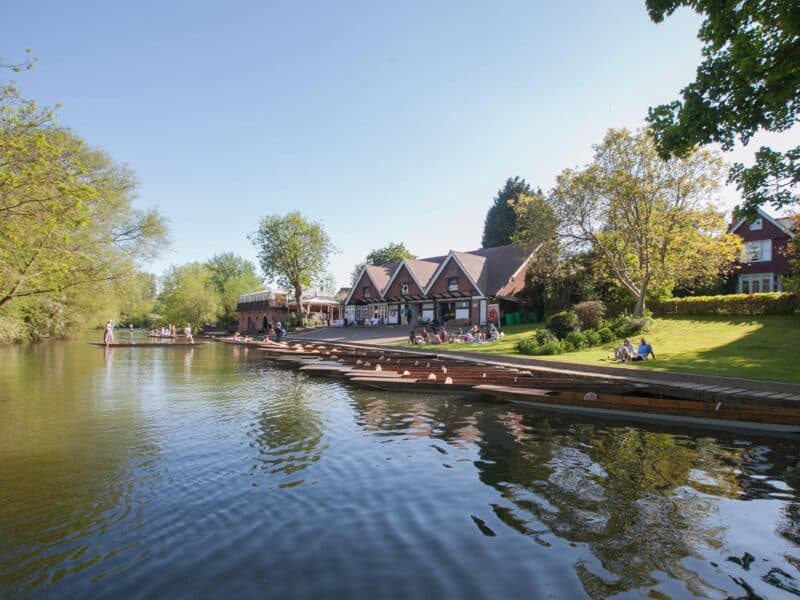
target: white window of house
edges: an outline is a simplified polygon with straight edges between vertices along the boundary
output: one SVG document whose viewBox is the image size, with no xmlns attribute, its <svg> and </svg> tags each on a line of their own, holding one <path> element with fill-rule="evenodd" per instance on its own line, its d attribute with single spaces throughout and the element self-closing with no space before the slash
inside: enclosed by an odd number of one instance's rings
<svg viewBox="0 0 800 600">
<path fill-rule="evenodd" d="M 752 230 L 759 230 L 763 229 L 763 220 L 762 218 L 758 218 L 749 224 L 749 229 Z"/>
<path fill-rule="evenodd" d="M 408 295 L 409 287 L 408 283 L 402 283 L 400 293 L 401 291 L 401 295 Z"/>
<path fill-rule="evenodd" d="M 363 289 L 363 297 L 366 298 L 370 298 L 371 296 L 370 292 L 370 288 L 367 286 L 366 285 Z"/>
<path fill-rule="evenodd" d="M 469 313 L 470 303 L 469 301 L 459 301 L 455 303 L 455 319 L 459 319 L 468 320 L 470 317 Z"/>
<path fill-rule="evenodd" d="M 452 292 L 453 291 L 458 291 L 458 278 L 456 277 L 451 277 L 453 278 L 448 278 L 448 291 Z"/>
<path fill-rule="evenodd" d="M 434 303 L 422 303 L 421 320 L 424 321 L 432 321 L 434 317 Z"/>
<path fill-rule="evenodd" d="M 745 242 L 744 247 L 744 255 L 743 262 L 751 263 L 758 262 L 766 262 L 772 260 L 772 240 L 768 239 L 769 240 L 761 240 Z"/>
<path fill-rule="evenodd" d="M 779 277 L 775 277 L 774 273 L 763 273 L 759 274 L 747 274 L 739 276 L 739 284 L 738 288 L 739 293 L 749 294 L 762 293 L 776 291 L 780 291 L 781 283 Z"/>
</svg>

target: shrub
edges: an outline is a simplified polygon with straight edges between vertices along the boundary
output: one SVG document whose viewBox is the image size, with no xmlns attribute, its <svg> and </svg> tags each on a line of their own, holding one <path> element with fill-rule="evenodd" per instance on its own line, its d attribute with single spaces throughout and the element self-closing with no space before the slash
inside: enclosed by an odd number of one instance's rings
<svg viewBox="0 0 800 600">
<path fill-rule="evenodd" d="M 533 338 L 537 345 L 543 345 L 550 342 L 557 341 L 558 339 L 550 330 L 546 329 L 538 329 L 535 333 Z"/>
<path fill-rule="evenodd" d="M 564 339 L 569 333 L 578 331 L 580 327 L 580 322 L 576 314 L 571 311 L 565 311 L 552 315 L 547 321 L 546 328 L 554 333 L 557 338 Z"/>
<path fill-rule="evenodd" d="M 648 306 L 656 315 L 675 315 L 682 316 L 705 315 L 750 315 L 773 314 L 791 314 L 800 308 L 800 294 L 796 293 L 777 293 L 737 294 L 714 296 L 701 296 L 678 298 L 649 302 Z"/>
<path fill-rule="evenodd" d="M 613 320 L 609 326 L 617 338 L 623 338 L 636 336 L 647 331 L 651 324 L 651 319 L 644 317 L 640 317 L 620 316 Z"/>
<path fill-rule="evenodd" d="M 593 330 L 588 331 L 584 332 L 586 347 L 591 347 L 599 345 L 604 342 L 603 341 L 600 335 L 599 331 Z"/>
<path fill-rule="evenodd" d="M 598 329 L 605 314 L 605 306 L 601 301 L 591 300 L 589 301 L 584 301 L 574 305 L 572 309 L 578 317 L 580 324 L 582 330 Z"/>
<path fill-rule="evenodd" d="M 599 335 L 601 343 L 607 343 L 612 341 L 616 338 L 615 334 L 610 327 L 604 326 L 597 331 L 598 336 Z"/>
<path fill-rule="evenodd" d="M 551 331 L 544 329 L 540 329 L 535 332 L 532 337 L 518 341 L 516 345 L 516 350 L 522 354 L 531 355 L 542 354 L 539 349 L 544 345 L 559 341 Z"/>
<path fill-rule="evenodd" d="M 569 345 L 571 350 L 579 350 L 587 346 L 587 341 L 584 333 L 577 331 L 573 331 L 568 333 L 564 340 L 565 344 Z"/>
<path fill-rule="evenodd" d="M 554 355 L 562 353 L 566 350 L 565 349 L 561 341 L 555 340 L 542 345 L 538 347 L 536 354 L 543 355 Z"/>
<path fill-rule="evenodd" d="M 516 343 L 516 349 L 519 353 L 527 355 L 533 355 L 539 346 L 536 342 L 534 338 L 530 338 L 526 339 L 520 340 Z"/>
</svg>

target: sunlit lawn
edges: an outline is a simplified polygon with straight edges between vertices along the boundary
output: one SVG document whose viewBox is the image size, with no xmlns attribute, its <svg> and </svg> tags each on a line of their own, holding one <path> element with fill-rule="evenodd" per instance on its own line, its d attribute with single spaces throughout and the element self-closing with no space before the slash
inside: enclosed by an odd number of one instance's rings
<svg viewBox="0 0 800 600">
<path fill-rule="evenodd" d="M 623 365 L 635 368 L 729 376 L 800 383 L 800 316 L 774 316 L 738 317 L 676 317 L 655 319 L 651 330 L 644 335 L 654 348 L 658 360 Z M 506 337 L 494 344 L 449 345 L 441 349 L 476 352 L 491 355 L 519 355 L 515 348 L 516 341 L 530 336 L 530 332 L 538 326 L 531 325 L 505 327 Z M 613 348 L 622 342 L 618 341 L 593 348 L 554 356 L 541 356 L 533 357 L 538 359 L 606 366 L 618 365 L 610 359 L 613 355 Z"/>
</svg>

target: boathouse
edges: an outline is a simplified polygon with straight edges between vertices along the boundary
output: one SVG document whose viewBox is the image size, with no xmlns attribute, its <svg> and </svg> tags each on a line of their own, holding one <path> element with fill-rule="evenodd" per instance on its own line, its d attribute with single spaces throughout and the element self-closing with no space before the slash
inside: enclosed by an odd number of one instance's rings
<svg viewBox="0 0 800 600">
<path fill-rule="evenodd" d="M 452 251 L 442 256 L 403 261 L 385 266 L 365 265 L 345 301 L 345 314 L 349 322 L 359 323 L 404 324 L 415 325 L 436 320 L 456 325 L 484 324 L 491 321 L 501 323 L 508 314 L 519 313 L 526 300 L 521 296 L 525 286 L 525 276 L 533 256 L 515 244 L 466 252 Z"/>
<path fill-rule="evenodd" d="M 266 330 L 268 323 L 273 324 L 277 321 L 288 322 L 289 310 L 289 299 L 287 294 L 283 292 L 274 292 L 267 289 L 253 293 L 240 295 L 237 306 L 238 328 L 240 332 L 245 333 L 257 332 Z"/>
</svg>

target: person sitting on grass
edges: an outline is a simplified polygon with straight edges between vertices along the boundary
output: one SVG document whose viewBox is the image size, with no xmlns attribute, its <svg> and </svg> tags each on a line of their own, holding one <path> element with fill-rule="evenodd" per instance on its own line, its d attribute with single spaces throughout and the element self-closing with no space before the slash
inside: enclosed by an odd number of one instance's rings
<svg viewBox="0 0 800 600">
<path fill-rule="evenodd" d="M 409 341 L 411 345 L 416 345 L 417 341 L 417 337 L 416 334 L 415 329 L 411 328 L 409 335 Z"/>
<path fill-rule="evenodd" d="M 619 362 L 626 362 L 630 360 L 635 354 L 635 350 L 629 338 L 625 338 L 624 342 L 620 348 L 615 348 L 614 351 L 615 360 Z"/>
<path fill-rule="evenodd" d="M 647 343 L 645 339 L 641 337 L 640 343 L 635 354 L 628 360 L 635 361 L 642 361 L 647 360 L 648 356 L 652 355 L 654 361 L 656 358 L 651 345 Z"/>
</svg>

